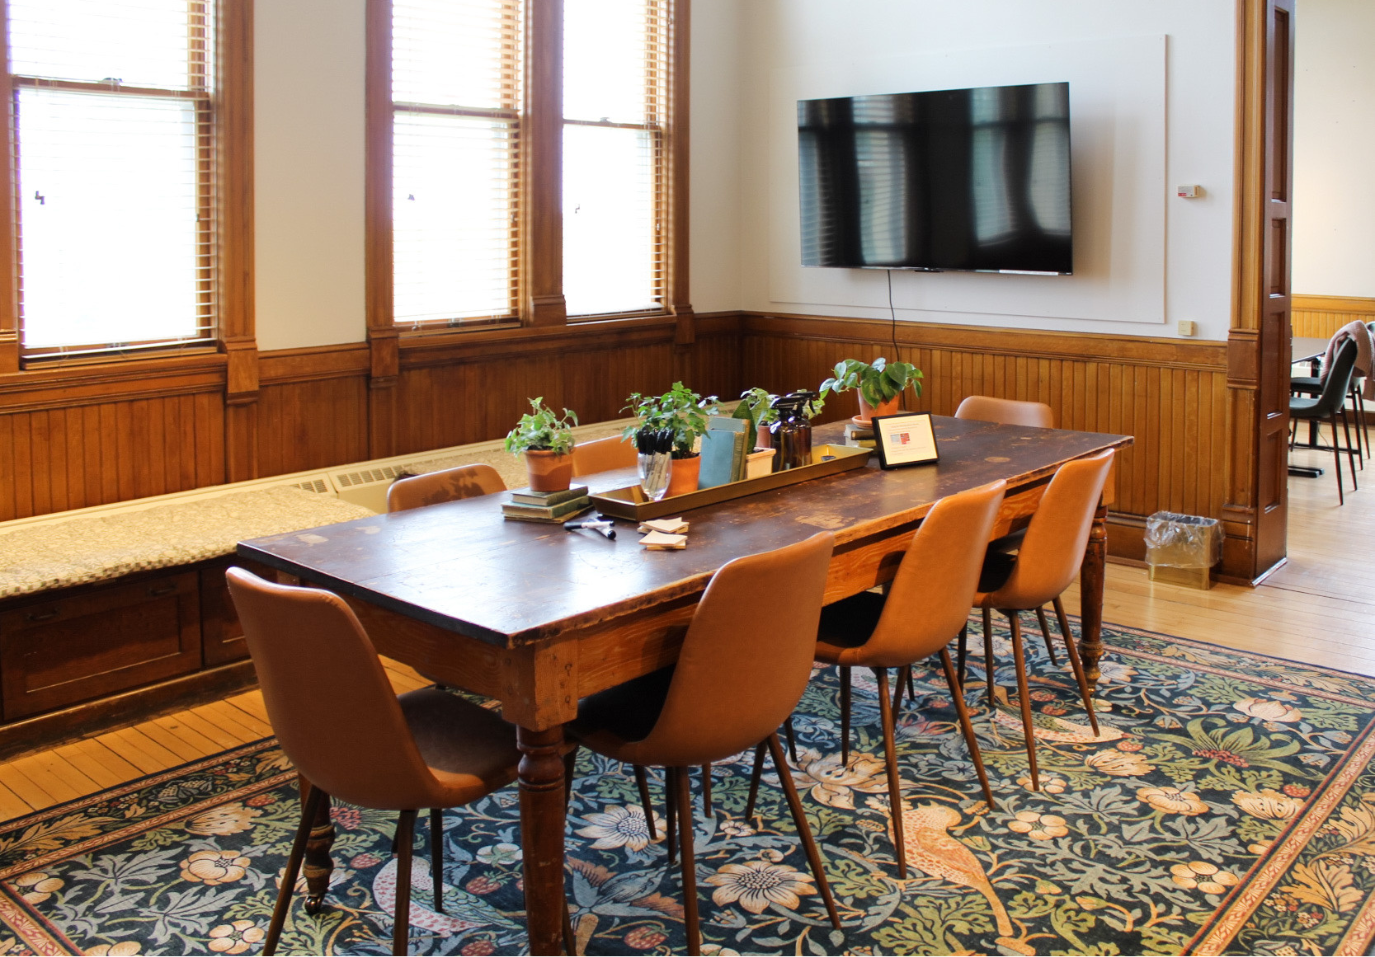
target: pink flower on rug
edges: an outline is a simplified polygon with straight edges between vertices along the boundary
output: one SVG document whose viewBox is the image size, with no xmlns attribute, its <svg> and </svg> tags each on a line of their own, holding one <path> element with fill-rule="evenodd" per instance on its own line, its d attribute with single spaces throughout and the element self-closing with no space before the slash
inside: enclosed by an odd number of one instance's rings
<svg viewBox="0 0 1375 957">
<path fill-rule="evenodd" d="M 353 807 L 336 807 L 331 807 L 331 819 L 333 823 L 348 830 L 358 829 L 362 822 L 361 810 Z"/>
<path fill-rule="evenodd" d="M 647 950 L 655 948 L 668 939 L 666 934 L 657 928 L 650 926 L 641 926 L 632 929 L 624 937 L 625 943 L 629 946 L 638 950 Z"/>
<path fill-rule="evenodd" d="M 484 957 L 495 953 L 496 949 L 496 945 L 492 940 L 485 939 L 470 942 L 464 946 L 460 953 L 469 957 Z"/>
</svg>

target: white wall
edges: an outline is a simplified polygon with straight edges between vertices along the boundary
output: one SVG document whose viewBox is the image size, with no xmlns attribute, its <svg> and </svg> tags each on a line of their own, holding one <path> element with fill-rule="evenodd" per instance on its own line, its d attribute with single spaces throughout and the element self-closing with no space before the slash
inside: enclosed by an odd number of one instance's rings
<svg viewBox="0 0 1375 957">
<path fill-rule="evenodd" d="M 775 190 L 779 170 L 771 156 L 796 157 L 795 123 L 775 115 L 788 104 L 775 87 L 800 88 L 821 77 L 833 85 L 849 76 L 862 85 L 882 60 L 897 63 L 896 71 L 937 54 L 969 72 L 969 64 L 982 62 L 997 73 L 1003 49 L 1055 44 L 1057 50 L 1071 50 L 1073 43 L 1166 36 L 1167 51 L 1163 72 L 1164 185 L 1202 183 L 1207 195 L 1197 200 L 1163 199 L 1162 251 L 1129 247 L 1144 240 L 1132 236 L 1115 238 L 1111 270 L 1122 257 L 1137 270 L 1154 255 L 1163 265 L 1156 282 L 1162 306 L 1145 321 L 1106 305 L 1085 314 L 1068 287 L 1082 277 L 1031 279 L 983 275 L 894 273 L 894 295 L 900 318 L 959 323 L 1160 336 L 1175 334 L 1176 319 L 1196 320 L 1202 338 L 1225 339 L 1230 320 L 1234 58 L 1234 15 L 1231 3 L 1173 0 L 1133 3 L 1092 0 L 982 0 L 959 3 L 935 0 L 747 0 L 744 10 L 741 76 L 741 181 L 740 206 L 742 308 L 885 318 L 888 314 L 886 274 L 866 271 L 846 278 L 853 296 L 845 307 L 815 300 L 793 301 L 797 286 L 780 290 L 778 276 L 770 276 L 771 259 L 798 257 L 795 249 L 778 250 L 781 219 L 797 217 L 796 198 Z M 945 295 L 938 310 L 930 307 L 933 288 L 938 293 L 982 283 L 1008 282 L 1051 284 L 1025 288 L 1038 300 L 1030 315 L 950 310 L 954 297 Z M 1132 113 L 1162 108 L 1143 101 L 1158 94 L 1146 91 L 1141 102 L 1127 101 Z M 1081 276 L 1099 282 L 1115 280 L 1115 274 Z M 900 92 L 859 87 L 853 93 Z M 1075 168 L 1076 179 L 1099 171 Z M 694 110 L 694 127 L 705 121 Z"/>
<path fill-rule="evenodd" d="M 1298 294 L 1375 297 L 1375 122 L 1375 59 L 1369 54 L 1375 41 L 1375 4 L 1368 0 L 1303 0 L 1296 11 L 1295 110 L 1292 288 Z"/>
<path fill-rule="evenodd" d="M 254 82 L 256 327 L 259 349 L 268 350 L 362 341 L 365 337 L 364 231 L 364 0 L 272 0 L 255 5 Z"/>
</svg>

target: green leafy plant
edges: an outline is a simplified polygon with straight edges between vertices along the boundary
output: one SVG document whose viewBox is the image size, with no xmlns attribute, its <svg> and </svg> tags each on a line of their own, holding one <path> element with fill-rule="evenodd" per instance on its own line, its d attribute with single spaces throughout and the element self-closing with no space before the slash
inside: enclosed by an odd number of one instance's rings
<svg viewBox="0 0 1375 957">
<path fill-rule="evenodd" d="M 556 416 L 553 410 L 544 406 L 542 396 L 529 400 L 533 412 L 523 415 L 505 439 L 505 450 L 512 454 L 529 451 L 552 451 L 558 454 L 570 454 L 575 444 L 571 428 L 579 423 L 576 414 L 565 407 L 563 417 Z"/>
<path fill-rule="evenodd" d="M 761 425 L 768 426 L 778 419 L 777 410 L 771 408 L 771 403 L 779 397 L 760 387 L 754 387 L 741 394 L 741 400 L 733 412 L 733 417 L 748 420 L 751 433 Z M 824 393 L 808 403 L 804 411 L 809 420 L 819 415 L 824 408 L 825 402 Z"/>
<path fill-rule="evenodd" d="M 903 362 L 887 362 L 885 358 L 880 357 L 869 363 L 854 359 L 844 359 L 833 368 L 834 375 L 821 383 L 820 392 L 824 396 L 832 391 L 842 392 L 857 388 L 864 399 L 870 406 L 876 406 L 897 396 L 909 385 L 913 386 L 917 395 L 921 395 L 923 373 L 912 364 Z"/>
<path fill-rule="evenodd" d="M 687 388 L 680 381 L 674 383 L 670 391 L 658 396 L 644 396 L 638 393 L 631 394 L 623 411 L 632 411 L 638 421 L 624 431 L 624 437 L 629 439 L 642 428 L 669 429 L 674 433 L 673 458 L 686 458 L 695 455 L 696 440 L 707 431 L 708 424 L 707 417 L 718 412 L 716 395 L 705 397 Z"/>
</svg>

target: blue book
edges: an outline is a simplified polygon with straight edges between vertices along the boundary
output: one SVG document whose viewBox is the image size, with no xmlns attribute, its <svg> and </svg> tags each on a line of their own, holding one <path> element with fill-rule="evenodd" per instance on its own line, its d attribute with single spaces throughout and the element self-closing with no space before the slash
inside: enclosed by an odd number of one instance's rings
<svg viewBox="0 0 1375 957">
<path fill-rule="evenodd" d="M 701 462 L 698 488 L 703 489 L 729 483 L 737 476 L 736 459 L 747 421 L 714 415 L 709 421 L 708 431 L 703 434 L 700 447 Z"/>
</svg>

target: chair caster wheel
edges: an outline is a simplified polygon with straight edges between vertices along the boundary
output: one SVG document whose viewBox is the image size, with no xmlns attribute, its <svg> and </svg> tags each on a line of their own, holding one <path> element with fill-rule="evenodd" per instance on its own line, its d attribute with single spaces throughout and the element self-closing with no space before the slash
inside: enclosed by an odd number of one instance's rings
<svg viewBox="0 0 1375 957">
<path fill-rule="evenodd" d="M 317 896 L 311 896 L 306 898 L 305 905 L 305 909 L 308 914 L 312 916 L 317 916 L 321 911 L 323 907 L 323 897 Z"/>
</svg>

